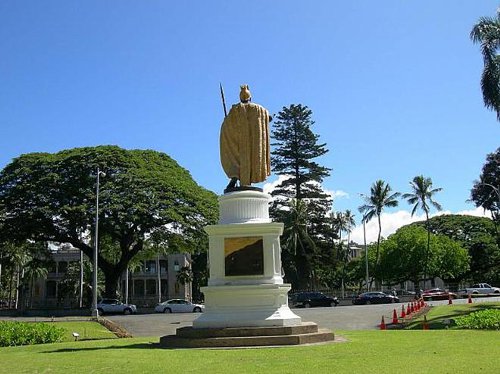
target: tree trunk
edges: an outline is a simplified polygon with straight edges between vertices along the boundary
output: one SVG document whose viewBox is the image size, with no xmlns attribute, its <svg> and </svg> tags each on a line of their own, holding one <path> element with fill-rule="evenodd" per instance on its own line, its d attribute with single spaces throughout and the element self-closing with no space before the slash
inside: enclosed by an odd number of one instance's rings
<svg viewBox="0 0 500 374">
<path fill-rule="evenodd" d="M 0 255 L 0 288 L 3 289 L 2 284 L 2 267 L 3 259 L 3 255 Z"/>
<path fill-rule="evenodd" d="M 79 307 L 82 308 L 83 306 L 83 286 L 84 278 L 83 259 L 83 253 L 84 252 L 80 251 L 80 265 L 79 284 Z"/>
<path fill-rule="evenodd" d="M 379 251 L 381 236 L 381 220 L 380 215 L 377 215 L 378 220 L 379 232 L 378 230 L 377 246 L 375 268 L 377 270 L 379 262 Z"/>
<path fill-rule="evenodd" d="M 118 296 L 117 289 L 118 291 L 118 283 L 120 276 L 121 272 L 117 271 L 119 269 L 116 269 L 116 271 L 105 273 L 105 284 L 104 297 L 109 298 L 117 298 Z"/>
<path fill-rule="evenodd" d="M 125 303 L 128 304 L 129 300 L 129 272 L 128 265 L 125 271 Z"/>
<path fill-rule="evenodd" d="M 15 309 L 18 309 L 19 303 L 19 295 L 20 279 L 19 268 L 18 266 L 18 270 L 16 274 L 16 287 L 15 304 Z"/>
<path fill-rule="evenodd" d="M 423 286 L 424 291 L 426 288 L 425 286 L 427 277 L 427 273 L 428 259 L 430 248 L 430 236 L 429 217 L 427 211 L 426 214 L 426 218 L 427 238 L 427 245 L 426 252 L 424 257 Z"/>
<path fill-rule="evenodd" d="M 161 282 L 160 263 L 160 256 L 158 252 L 156 259 L 157 280 L 157 285 L 158 299 L 158 303 L 161 303 L 161 290 L 162 292 L 161 286 Z"/>
<path fill-rule="evenodd" d="M 12 272 L 10 278 L 9 284 L 9 288 L 8 297 L 9 297 L 8 304 L 9 309 L 12 308 L 12 294 L 14 282 L 14 269 L 12 269 Z"/>
</svg>

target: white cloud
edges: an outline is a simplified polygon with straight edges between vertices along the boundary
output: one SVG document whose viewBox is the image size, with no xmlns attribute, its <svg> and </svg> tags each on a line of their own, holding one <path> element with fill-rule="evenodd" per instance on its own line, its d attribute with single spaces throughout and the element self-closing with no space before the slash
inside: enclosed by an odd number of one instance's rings
<svg viewBox="0 0 500 374">
<path fill-rule="evenodd" d="M 263 185 L 263 191 L 266 193 L 270 194 L 277 186 L 290 177 L 289 175 L 279 175 L 277 180 L 271 181 L 273 182 L 268 182 Z M 325 193 L 332 197 L 333 199 L 342 198 L 349 198 L 349 194 L 347 192 L 340 190 L 329 190 L 325 189 L 318 183 Z"/>
<path fill-rule="evenodd" d="M 273 182 L 268 182 L 263 185 L 263 190 L 264 192 L 269 194 L 280 184 L 285 180 L 291 177 L 289 176 L 283 175 L 279 175 L 277 180 L 271 181 Z"/>
<path fill-rule="evenodd" d="M 395 232 L 401 227 L 413 222 L 425 220 L 425 214 L 411 216 L 410 211 L 400 210 L 392 213 L 382 213 L 381 220 L 382 231 L 381 235 L 386 238 Z M 447 211 L 442 211 L 431 215 L 431 217 L 447 214 L 453 214 L 468 215 L 491 218 L 491 213 L 489 212 L 484 213 L 482 207 L 470 210 L 466 210 L 454 213 Z M 366 224 L 366 237 L 367 243 L 375 242 L 377 240 L 378 232 L 378 222 L 376 217 Z M 363 225 L 359 225 L 351 232 L 350 239 L 353 241 L 360 244 L 364 242 L 363 235 Z"/>
<path fill-rule="evenodd" d="M 333 199 L 342 198 L 349 198 L 349 194 L 347 192 L 340 190 L 328 190 L 324 189 L 324 192 L 331 196 Z"/>
</svg>

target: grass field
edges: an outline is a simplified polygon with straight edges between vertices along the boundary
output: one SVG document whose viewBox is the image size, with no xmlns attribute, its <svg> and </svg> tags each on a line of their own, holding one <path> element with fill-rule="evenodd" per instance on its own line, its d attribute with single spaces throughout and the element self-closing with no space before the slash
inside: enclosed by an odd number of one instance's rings
<svg viewBox="0 0 500 374">
<path fill-rule="evenodd" d="M 443 305 L 432 307 L 426 315 L 427 320 L 431 329 L 441 329 L 448 328 L 454 329 L 453 324 L 449 325 L 442 322 L 444 321 L 469 314 L 480 310 L 496 308 L 496 309 L 500 309 L 500 302 L 475 302 L 471 304 L 463 304 Z M 421 316 L 407 326 L 410 329 L 421 329 L 422 327 L 423 316 Z M 500 332 L 496 332 L 499 334 L 499 340 L 498 345 L 500 345 Z"/>
<path fill-rule="evenodd" d="M 188 349 L 161 349 L 157 347 L 158 338 L 113 339 L 80 341 L 31 346 L 0 348 L 0 372 L 5 373 L 205 373 L 403 373 L 497 373 L 500 366 L 500 336 L 498 332 L 454 330 L 408 331 L 375 331 L 336 332 L 348 341 L 335 344 L 279 348 L 192 350 Z"/>
<path fill-rule="evenodd" d="M 75 339 L 72 334 L 74 331 L 80 335 L 79 340 L 113 339 L 117 338 L 115 334 L 96 322 L 55 322 L 51 324 L 55 325 L 54 326 L 63 328 L 66 332 L 63 339 L 66 342 L 74 341 Z"/>
</svg>

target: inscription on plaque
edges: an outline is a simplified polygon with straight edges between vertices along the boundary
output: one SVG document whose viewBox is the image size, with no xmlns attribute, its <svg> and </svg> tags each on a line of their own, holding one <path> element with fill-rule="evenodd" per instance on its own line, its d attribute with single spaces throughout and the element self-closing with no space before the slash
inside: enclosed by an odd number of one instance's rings
<svg viewBox="0 0 500 374">
<path fill-rule="evenodd" d="M 224 241 L 225 267 L 225 276 L 238 276 L 263 275 L 264 268 L 263 259 L 263 237 L 239 237 L 237 238 L 225 238 Z"/>
</svg>

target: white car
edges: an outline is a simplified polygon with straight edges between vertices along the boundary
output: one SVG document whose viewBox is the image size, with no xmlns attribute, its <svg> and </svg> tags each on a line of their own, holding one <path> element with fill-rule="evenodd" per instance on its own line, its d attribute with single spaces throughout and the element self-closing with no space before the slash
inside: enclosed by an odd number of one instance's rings
<svg viewBox="0 0 500 374">
<path fill-rule="evenodd" d="M 203 312 L 205 306 L 201 304 L 194 304 L 186 300 L 182 299 L 173 299 L 157 304 L 155 308 L 155 312 L 160 313 L 198 313 Z"/>
<path fill-rule="evenodd" d="M 125 304 L 120 301 L 116 299 L 104 299 L 99 301 L 97 305 L 97 309 L 100 315 L 107 314 L 117 314 L 115 313 L 129 314 L 136 313 L 137 309 L 136 305 L 132 304 Z"/>
<path fill-rule="evenodd" d="M 469 294 L 500 294 L 500 288 L 496 287 L 493 287 L 486 283 L 480 283 L 472 285 L 470 288 L 466 288 L 466 293 Z"/>
</svg>

